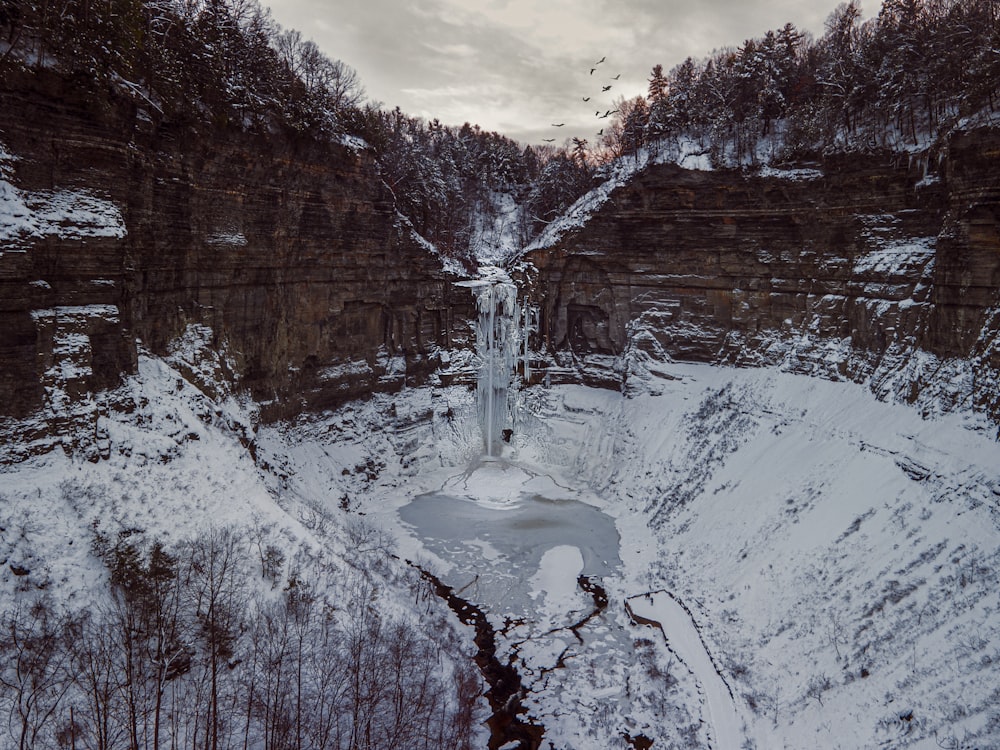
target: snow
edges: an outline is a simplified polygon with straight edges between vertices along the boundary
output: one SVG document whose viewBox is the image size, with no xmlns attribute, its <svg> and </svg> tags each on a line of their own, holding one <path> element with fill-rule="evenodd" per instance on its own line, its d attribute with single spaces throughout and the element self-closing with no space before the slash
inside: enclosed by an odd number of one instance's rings
<svg viewBox="0 0 1000 750">
<path fill-rule="evenodd" d="M 644 150 L 634 157 L 623 158 L 611 164 L 605 180 L 587 193 L 582 196 L 567 209 L 563 215 L 548 225 L 522 252 L 526 253 L 552 246 L 565 234 L 580 227 L 603 206 L 615 189 L 627 183 L 647 166 L 650 160 L 648 151 Z"/>
<path fill-rule="evenodd" d="M 579 548 L 571 545 L 558 545 L 545 551 L 541 559 L 538 572 L 532 577 L 531 582 L 536 589 L 529 594 L 534 599 L 541 598 L 540 607 L 543 613 L 551 614 L 582 610 L 586 605 L 577 586 L 577 578 L 584 570 L 584 561 Z"/>
<path fill-rule="evenodd" d="M 500 266 L 516 255 L 521 247 L 521 236 L 520 228 L 523 222 L 524 207 L 518 203 L 515 196 L 508 192 L 492 192 L 485 195 L 484 204 L 477 203 L 472 222 L 472 234 L 470 242 L 470 254 L 484 265 Z"/>
<path fill-rule="evenodd" d="M 70 306 L 59 306 L 52 308 L 30 310 L 31 317 L 36 321 L 50 320 L 55 321 L 59 320 L 77 322 L 92 318 L 98 318 L 113 322 L 117 322 L 119 315 L 117 305 L 99 304 L 92 305 Z"/>
<path fill-rule="evenodd" d="M 810 181 L 823 178 L 824 174 L 821 170 L 808 168 L 794 168 L 788 169 L 769 166 L 763 166 L 758 173 L 761 177 L 767 177 L 793 181 Z"/>
<path fill-rule="evenodd" d="M 877 242 L 881 247 L 874 251 L 855 258 L 853 271 L 853 275 L 869 274 L 881 280 L 888 280 L 895 276 L 904 276 L 913 270 L 921 270 L 928 269 L 928 264 L 932 263 L 936 250 L 936 237 L 922 237 L 909 239 Z"/>
<path fill-rule="evenodd" d="M 25 586 L 42 587 L 72 606 L 87 606 L 105 572 L 89 552 L 90 523 L 109 529 L 137 526 L 169 541 L 191 536 L 213 524 L 267 529 L 268 539 L 288 550 L 322 554 L 335 568 L 356 557 L 361 537 L 436 570 L 467 599 L 485 608 L 497 632 L 501 661 L 510 657 L 531 692 L 525 702 L 556 748 L 625 748 L 623 732 L 654 738 L 656 747 L 856 748 L 865 747 L 923 748 L 956 742 L 987 748 L 1000 741 L 997 719 L 1000 559 L 1000 446 L 966 410 L 924 418 L 916 408 L 881 402 L 864 385 L 816 379 L 771 368 L 736 369 L 655 361 L 655 389 L 638 384 L 628 394 L 579 386 L 534 387 L 518 392 L 518 428 L 499 456 L 483 460 L 474 396 L 466 386 L 407 388 L 288 424 L 257 426 L 254 405 L 193 385 L 226 366 L 209 329 L 193 326 L 172 346 L 168 361 L 141 355 L 138 373 L 115 394 L 98 420 L 109 447 L 105 460 L 91 462 L 57 451 L 0 468 L 0 558 L 32 570 L 25 578 L 0 569 L 0 606 L 7 606 Z M 415 619 L 424 612 L 394 566 L 379 591 L 387 611 Z M 607 590 L 608 608 L 588 619 L 595 603 L 575 582 L 582 572 Z M 637 615 L 661 624 L 666 637 L 630 621 L 625 601 Z M 920 260 L 922 244 L 904 243 Z M 86 314 L 113 311 L 93 305 Z"/>
<path fill-rule="evenodd" d="M 613 191 L 624 185 L 652 164 L 674 164 L 690 171 L 711 171 L 715 169 L 709 150 L 696 138 L 681 136 L 662 141 L 638 150 L 637 154 L 620 157 L 604 168 L 604 180 L 569 207 L 563 215 L 548 225 L 522 252 L 525 253 L 550 247 L 566 234 L 580 227 L 606 203 Z M 761 154 L 765 164 L 759 171 L 760 176 L 795 181 L 807 181 L 821 178 L 824 174 L 818 170 L 805 168 L 787 169 L 767 166 L 768 154 Z"/>
<path fill-rule="evenodd" d="M 956 643 L 965 642 L 977 655 L 975 634 L 994 632 L 995 573 L 975 572 L 971 584 L 947 587 L 959 568 L 982 571 L 986 560 L 1000 560 L 997 525 L 999 446 L 962 413 L 926 420 L 908 407 L 881 403 L 863 386 L 817 380 L 772 369 L 743 370 L 661 362 L 658 395 L 639 390 L 632 397 L 578 386 L 536 387 L 522 393 L 523 421 L 499 460 L 470 459 L 468 446 L 475 443 L 475 409 L 464 389 L 410 390 L 390 400 L 404 424 L 408 413 L 430 415 L 395 438 L 392 427 L 353 443 L 350 466 L 360 454 L 393 456 L 376 485 L 364 489 L 334 466 L 323 475 L 386 529 L 395 529 L 403 553 L 431 562 L 466 596 L 493 612 L 505 647 L 531 687 L 529 706 L 557 747 L 620 747 L 622 728 L 682 746 L 863 747 L 886 741 L 917 748 L 926 738 L 988 732 L 987 723 L 996 667 L 958 655 Z M 590 599 L 572 583 L 586 548 L 579 538 L 554 535 L 545 544 L 524 537 L 532 552 L 519 551 L 501 529 L 520 528 L 527 488 L 546 497 L 578 497 L 615 521 L 620 562 L 600 574 L 610 599 L 608 611 L 580 629 L 581 644 L 568 626 L 589 611 Z M 318 439 L 333 457 L 343 422 L 372 424 L 385 405 L 376 400 L 286 439 L 296 477 L 313 474 L 304 445 Z M 667 622 L 667 644 L 639 645 L 645 628 L 629 625 L 622 601 L 665 590 L 691 607 L 687 621 L 654 593 L 649 618 Z M 497 567 L 522 570 L 528 593 L 504 599 L 520 585 L 484 577 Z M 903 701 L 918 713 L 921 724 L 899 737 L 896 705 Z M 704 652 L 678 645 L 669 632 L 698 627 Z M 704 659 L 718 666 L 734 695 L 726 702 Z M 945 667 L 958 658 L 969 666 L 962 676 Z M 969 717 L 956 725 L 950 719 L 959 708 Z M 425 492 L 449 495 L 429 505 Z M 725 744 L 735 730 L 739 742 Z"/>
<path fill-rule="evenodd" d="M 704 699 L 706 720 L 709 725 L 710 748 L 739 748 L 746 733 L 746 727 L 739 717 L 731 690 L 724 680 L 700 636 L 696 626 L 687 612 L 676 599 L 667 592 L 658 591 L 629 598 L 627 602 L 631 613 L 647 620 L 660 630 L 670 649 L 691 671 L 699 685 L 699 694 Z"/>
<path fill-rule="evenodd" d="M 0 253 L 15 250 L 29 239 L 51 236 L 69 240 L 80 240 L 88 238 L 122 238 L 127 234 L 121 211 L 113 202 L 89 190 L 69 190 L 65 189 L 34 191 L 22 191 L 9 182 L 13 172 L 12 165 L 16 160 L 0 142 L 0 241 L 7 246 Z"/>
<path fill-rule="evenodd" d="M 370 145 L 364 139 L 359 136 L 347 134 L 342 134 L 336 137 L 338 143 L 346 147 L 355 153 L 361 153 L 370 149 Z"/>
<path fill-rule="evenodd" d="M 465 268 L 454 258 L 443 255 L 437 247 L 417 232 L 408 218 L 397 211 L 397 222 L 401 223 L 408 228 L 411 238 L 429 253 L 439 258 L 443 268 L 446 272 L 456 276 L 463 277 L 467 275 Z"/>
<path fill-rule="evenodd" d="M 483 507 L 493 509 L 513 509 L 519 506 L 523 490 L 532 484 L 535 479 L 522 469 L 504 462 L 484 462 L 472 471 L 451 478 L 442 485 L 442 490 L 466 498 Z"/>
<path fill-rule="evenodd" d="M 644 149 L 640 154 L 640 159 L 651 159 L 651 163 L 664 164 L 675 164 L 683 168 L 694 171 L 712 171 L 714 168 L 709 150 L 700 139 L 685 135 L 680 135 L 665 139 L 652 145 L 652 157 L 649 156 L 650 149 Z"/>
<path fill-rule="evenodd" d="M 248 242 L 244 234 L 238 231 L 231 230 L 229 231 L 220 231 L 208 235 L 205 240 L 208 244 L 219 245 L 228 245 L 236 247 L 242 247 L 247 246 Z"/>
<path fill-rule="evenodd" d="M 323 368 L 319 371 L 318 376 L 321 380 L 340 380 L 351 377 L 370 376 L 374 373 L 369 363 L 365 360 L 357 360 L 355 361 L 350 361 L 340 364 Z"/>
</svg>

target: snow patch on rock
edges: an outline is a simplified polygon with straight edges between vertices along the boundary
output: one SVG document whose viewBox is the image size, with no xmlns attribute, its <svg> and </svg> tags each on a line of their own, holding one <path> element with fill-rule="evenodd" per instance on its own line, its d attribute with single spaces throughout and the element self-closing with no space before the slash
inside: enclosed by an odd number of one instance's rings
<svg viewBox="0 0 1000 750">
<path fill-rule="evenodd" d="M 22 191 L 9 182 L 16 159 L 0 144 L 0 241 L 6 245 L 0 253 L 21 249 L 33 239 L 52 237 L 69 240 L 80 240 L 90 238 L 123 238 L 127 232 L 121 211 L 112 201 L 89 190 L 71 190 L 65 189 L 34 191 Z"/>
</svg>

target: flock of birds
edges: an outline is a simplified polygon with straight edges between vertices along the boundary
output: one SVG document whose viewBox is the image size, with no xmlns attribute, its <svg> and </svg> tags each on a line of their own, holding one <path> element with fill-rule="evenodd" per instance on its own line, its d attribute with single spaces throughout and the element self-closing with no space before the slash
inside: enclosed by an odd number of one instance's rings
<svg viewBox="0 0 1000 750">
<path fill-rule="evenodd" d="M 595 116 L 599 119 L 605 119 L 614 114 L 618 113 L 619 109 L 608 109 L 602 114 L 600 110 L 595 111 Z M 590 69 L 589 74 L 591 77 L 598 69 L 598 67 L 606 61 L 606 55 L 599 60 L 596 61 Z M 601 87 L 601 92 L 605 93 L 612 89 L 613 84 L 608 84 Z M 619 81 L 621 73 L 608 79 L 609 81 Z M 566 123 L 552 123 L 551 127 L 563 127 Z M 541 139 L 546 143 L 552 143 L 557 139 L 553 138 Z M 603 136 L 604 132 L 603 126 L 596 134 L 598 137 Z M 591 96 L 582 97 L 582 102 L 590 102 Z"/>
</svg>

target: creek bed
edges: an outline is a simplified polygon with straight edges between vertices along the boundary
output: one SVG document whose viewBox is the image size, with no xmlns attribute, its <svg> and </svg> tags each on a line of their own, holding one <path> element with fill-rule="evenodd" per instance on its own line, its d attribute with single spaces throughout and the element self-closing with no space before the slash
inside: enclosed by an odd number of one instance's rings
<svg viewBox="0 0 1000 750">
<path fill-rule="evenodd" d="M 629 637 L 605 619 L 609 601 L 601 582 L 618 576 L 621 566 L 619 552 L 620 540 L 615 521 L 592 503 L 598 499 L 558 483 L 547 475 L 500 459 L 488 458 L 476 462 L 465 472 L 447 479 L 439 490 L 418 495 L 397 510 L 400 518 L 419 542 L 425 560 L 420 565 L 431 565 L 437 574 L 424 573 L 462 621 L 477 628 L 478 665 L 491 688 L 487 696 L 495 713 L 489 722 L 492 748 L 510 743 L 524 749 L 539 747 L 547 715 L 524 715 L 521 697 L 534 706 L 556 673 L 572 669 L 581 650 L 598 659 L 632 649 Z"/>
</svg>

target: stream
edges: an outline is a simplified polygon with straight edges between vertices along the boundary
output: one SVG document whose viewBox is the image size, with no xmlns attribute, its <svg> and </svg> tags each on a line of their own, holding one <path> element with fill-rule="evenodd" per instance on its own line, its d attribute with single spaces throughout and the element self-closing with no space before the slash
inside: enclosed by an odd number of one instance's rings
<svg viewBox="0 0 1000 750">
<path fill-rule="evenodd" d="M 610 606 L 604 580 L 622 583 L 621 539 L 614 518 L 602 512 L 603 500 L 584 489 L 570 487 L 544 472 L 504 459 L 504 448 L 517 424 L 517 389 L 529 379 L 528 341 L 535 316 L 518 305 L 518 288 L 504 271 L 492 268 L 479 279 L 458 283 L 470 289 L 476 300 L 477 412 L 484 454 L 461 472 L 446 478 L 438 489 L 411 497 L 397 514 L 419 544 L 421 559 L 415 565 L 462 622 L 475 628 L 476 661 L 490 689 L 485 694 L 491 706 L 489 750 L 538 750 L 551 720 L 562 743 L 575 733 L 574 747 L 582 740 L 617 735 L 633 748 L 648 750 L 655 741 L 642 734 L 633 735 L 633 673 L 639 666 L 632 629 Z M 690 611 L 663 591 L 644 598 L 627 597 L 625 605 L 632 623 L 659 627 L 670 652 L 687 666 L 695 680 L 710 749 L 734 747 L 740 727 L 732 695 L 701 638 Z M 642 725 L 652 727 L 667 717 L 659 711 L 646 715 Z M 567 713 L 578 719 L 567 723 Z"/>
<path fill-rule="evenodd" d="M 420 544 L 422 557 L 418 567 L 461 621 L 475 628 L 479 667 L 490 688 L 486 695 L 493 713 L 488 723 L 491 733 L 490 748 L 533 750 L 541 746 L 546 718 L 532 715 L 529 698 L 539 690 L 547 692 L 552 674 L 572 667 L 586 651 L 594 663 L 633 661 L 633 631 L 618 624 L 602 581 L 621 579 L 620 538 L 614 520 L 593 504 L 600 499 L 562 485 L 547 475 L 499 458 L 485 457 L 474 462 L 468 469 L 447 479 L 439 490 L 415 496 L 396 512 Z M 697 684 L 710 749 L 738 747 L 745 730 L 731 692 L 700 636 L 691 612 L 665 591 L 627 597 L 624 606 L 634 625 L 652 625 L 662 632 L 668 648 L 691 673 Z M 628 691 L 605 690 L 595 692 L 604 701 L 619 701 L 627 715 Z M 624 726 L 620 733 L 633 748 L 650 748 L 653 740 L 630 734 Z"/>
<path fill-rule="evenodd" d="M 520 720 L 520 696 L 530 691 L 530 684 L 521 685 L 521 671 L 530 681 L 562 667 L 571 643 L 586 649 L 583 629 L 609 606 L 601 580 L 618 572 L 620 540 L 614 520 L 584 500 L 582 494 L 559 485 L 552 478 L 498 458 L 484 458 L 471 465 L 466 472 L 449 478 L 438 491 L 418 495 L 398 510 L 400 518 L 412 531 L 442 574 L 423 573 L 462 621 L 476 627 L 477 662 L 491 688 L 487 695 L 494 713 L 489 723 L 492 734 L 491 748 L 508 741 L 518 742 L 518 747 L 536 748 L 544 730 L 537 722 Z M 506 637 L 512 637 L 508 663 L 497 658 L 498 644 Z"/>
</svg>

